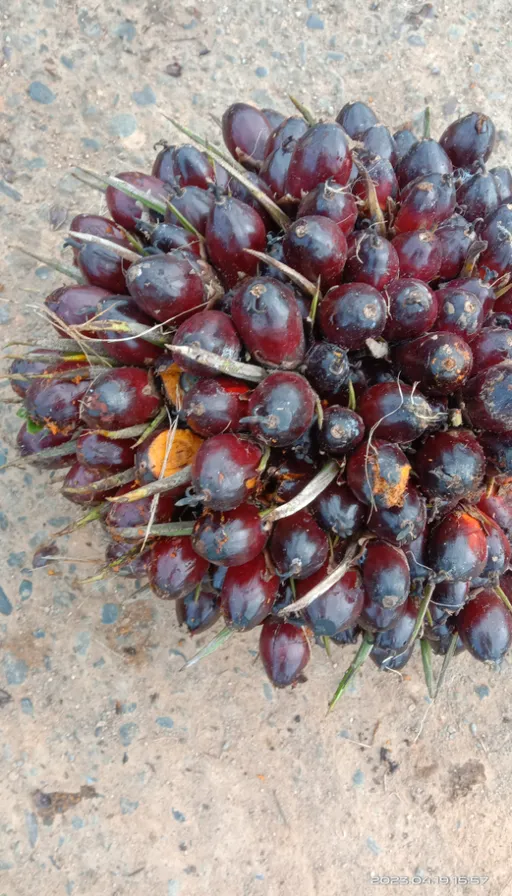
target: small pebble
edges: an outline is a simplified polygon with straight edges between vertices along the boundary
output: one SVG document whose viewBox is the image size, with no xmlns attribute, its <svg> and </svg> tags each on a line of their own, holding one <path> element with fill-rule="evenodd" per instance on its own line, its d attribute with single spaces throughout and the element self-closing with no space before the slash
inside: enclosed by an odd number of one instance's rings
<svg viewBox="0 0 512 896">
<path fill-rule="evenodd" d="M 119 113 L 110 120 L 109 127 L 109 131 L 111 135 L 123 138 L 131 136 L 137 129 L 137 120 L 131 113 Z"/>
<path fill-rule="evenodd" d="M 74 62 L 71 58 L 64 55 L 63 54 L 60 58 L 61 63 L 67 68 L 71 70 L 74 66 Z"/>
<path fill-rule="evenodd" d="M 26 715 L 33 716 L 34 715 L 34 711 L 32 702 L 30 698 L 23 698 L 20 702 L 22 712 Z"/>
<path fill-rule="evenodd" d="M 478 695 L 480 699 L 484 699 L 484 698 L 489 696 L 490 692 L 489 686 L 485 685 L 474 686 L 474 690 L 477 695 Z"/>
<path fill-rule="evenodd" d="M 119 617 L 119 608 L 117 604 L 113 603 L 105 603 L 102 608 L 102 623 L 108 625 L 115 623 Z"/>
<path fill-rule="evenodd" d="M 120 801 L 121 814 L 126 815 L 131 814 L 135 812 L 139 805 L 139 801 L 131 801 L 126 798 L 122 797 L 121 796 Z"/>
<path fill-rule="evenodd" d="M 168 729 L 172 729 L 174 726 L 174 722 L 172 718 L 167 716 L 162 717 L 157 717 L 156 722 L 161 728 Z"/>
<path fill-rule="evenodd" d="M 132 99 L 140 106 L 146 106 L 151 105 L 156 103 L 156 97 L 151 87 L 146 86 L 140 90 L 133 91 L 131 95 Z"/>
<path fill-rule="evenodd" d="M 122 39 L 128 42 L 132 42 L 136 35 L 136 27 L 133 22 L 129 21 L 125 21 L 118 26 L 115 31 L 115 34 Z"/>
<path fill-rule="evenodd" d="M 12 612 L 13 608 L 11 602 L 7 596 L 3 588 L 0 585 L 0 613 L 5 616 L 9 616 Z"/>
<path fill-rule="evenodd" d="M 263 66 L 259 66 L 255 69 L 255 73 L 257 77 L 262 78 L 263 78 L 268 76 L 268 69 Z"/>
<path fill-rule="evenodd" d="M 50 104 L 54 102 L 56 98 L 56 96 L 50 88 L 42 82 L 36 80 L 31 83 L 28 89 L 28 93 L 31 99 L 42 104 Z"/>
<path fill-rule="evenodd" d="M 7 185 L 4 181 L 0 180 L 0 192 L 9 198 L 13 200 L 18 202 L 22 199 L 22 195 L 18 191 Z"/>
<path fill-rule="evenodd" d="M 34 847 L 37 841 L 38 837 L 38 822 L 35 813 L 26 811 L 25 814 L 25 819 L 27 832 L 29 843 L 32 848 Z"/>
<path fill-rule="evenodd" d="M 359 769 L 357 769 L 355 773 L 353 775 L 352 780 L 353 784 L 357 787 L 361 786 L 364 782 L 364 773 Z"/>
<path fill-rule="evenodd" d="M 420 35 L 416 34 L 411 34 L 408 38 L 408 42 L 411 46 L 424 47 L 426 46 L 425 41 Z"/>
<path fill-rule="evenodd" d="M 101 148 L 101 142 L 96 139 L 92 138 L 82 138 L 82 144 L 86 150 L 87 149 L 94 151 L 99 151 Z"/>
<path fill-rule="evenodd" d="M 120 726 L 119 731 L 119 735 L 123 746 L 128 746 L 132 743 L 133 739 L 137 733 L 139 727 L 133 722 L 129 722 Z"/>
<path fill-rule="evenodd" d="M 380 847 L 379 847 L 373 839 L 374 838 L 367 838 L 366 842 L 368 847 L 372 852 L 375 855 L 379 855 L 381 851 Z"/>
<path fill-rule="evenodd" d="M 312 13 L 308 18 L 306 22 L 306 26 L 310 29 L 315 30 L 324 30 L 324 23 L 322 19 L 316 14 Z"/>
<path fill-rule="evenodd" d="M 173 809 L 172 810 L 172 814 L 175 820 L 181 823 L 185 822 L 186 818 L 184 814 L 178 810 Z"/>
<path fill-rule="evenodd" d="M 33 586 L 31 581 L 25 579 L 21 583 L 19 587 L 19 594 L 22 601 L 26 601 L 30 598 L 32 594 Z"/>
<path fill-rule="evenodd" d="M 90 646 L 91 640 L 91 636 L 89 632 L 85 631 L 82 631 L 77 633 L 75 641 L 74 651 L 77 655 L 81 656 L 85 656 Z"/>
<path fill-rule="evenodd" d="M 23 683 L 26 679 L 28 672 L 28 667 L 24 660 L 18 658 L 11 653 L 7 653 L 3 660 L 3 666 L 6 680 L 9 685 L 18 685 Z"/>
<path fill-rule="evenodd" d="M 273 699 L 273 690 L 269 683 L 267 682 L 266 681 L 263 685 L 263 689 L 265 697 L 268 701 L 272 701 Z"/>
<path fill-rule="evenodd" d="M 23 552 L 10 552 L 7 563 L 9 567 L 14 568 L 19 568 L 23 567 L 25 560 L 26 552 L 22 551 Z"/>
</svg>

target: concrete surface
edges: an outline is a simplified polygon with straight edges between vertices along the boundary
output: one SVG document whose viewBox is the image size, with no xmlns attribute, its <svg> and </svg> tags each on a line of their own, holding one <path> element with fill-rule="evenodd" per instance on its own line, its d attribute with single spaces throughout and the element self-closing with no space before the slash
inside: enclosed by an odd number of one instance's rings
<svg viewBox="0 0 512 896">
<path fill-rule="evenodd" d="M 38 571 L 30 569 L 33 550 L 75 514 L 45 474 L 13 467 L 1 474 L 0 677 L 0 896 L 146 896 L 258 896 L 375 893 L 381 885 L 394 892 L 462 892 L 462 883 L 372 884 L 371 876 L 486 876 L 470 890 L 495 896 L 512 893 L 510 802 L 512 762 L 511 666 L 507 662 L 499 674 L 464 658 L 453 664 L 442 699 L 429 709 L 417 657 L 403 677 L 367 668 L 333 716 L 325 718 L 326 704 L 347 661 L 347 653 L 335 652 L 335 666 L 317 648 L 305 684 L 291 691 L 273 693 L 256 658 L 257 633 L 233 640 L 223 652 L 186 674 L 178 670 L 194 646 L 177 630 L 173 608 L 115 581 L 84 589 L 78 581 L 89 567 L 72 558 L 101 557 L 101 534 L 93 530 L 67 540 L 62 549 L 71 560 Z M 216 126 L 209 117 L 237 98 L 289 109 L 286 93 L 292 91 L 320 114 L 331 115 L 349 98 L 369 100 L 385 121 L 397 126 L 431 106 L 434 134 L 455 114 L 479 108 L 492 115 L 500 132 L 496 160 L 507 158 L 512 100 L 508 4 L 504 0 L 422 3 L 259 0 L 252 2 L 75 2 L 68 0 L 19 0 L 1 5 L 0 130 L 0 341 L 33 337 L 41 325 L 33 307 L 63 279 L 19 256 L 12 243 L 58 254 L 66 224 L 77 211 L 102 209 L 100 194 L 84 190 L 67 173 L 75 163 L 110 172 L 150 166 L 154 141 L 174 134 L 158 112 L 160 108 L 215 136 Z M 2 404 L 0 446 L 1 461 L 14 459 L 16 405 Z M 3 381 L 0 397 L 11 397 Z"/>
</svg>

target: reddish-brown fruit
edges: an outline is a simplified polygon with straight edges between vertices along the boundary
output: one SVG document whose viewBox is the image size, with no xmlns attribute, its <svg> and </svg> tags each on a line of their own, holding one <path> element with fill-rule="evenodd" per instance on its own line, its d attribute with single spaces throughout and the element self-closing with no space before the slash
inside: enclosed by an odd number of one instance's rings
<svg viewBox="0 0 512 896">
<path fill-rule="evenodd" d="M 302 672 L 309 662 L 311 652 L 309 642 L 304 631 L 290 623 L 267 620 L 262 627 L 259 646 L 261 659 L 267 675 L 270 680 L 275 687 L 282 688 L 295 684 L 299 679 Z"/>
<path fill-rule="evenodd" d="M 156 596 L 167 600 L 183 598 L 198 586 L 207 572 L 209 563 L 194 551 L 190 536 L 159 538 L 148 552 L 147 572 L 150 585 Z"/>
<path fill-rule="evenodd" d="M 93 429 L 117 430 L 146 423 L 156 416 L 161 406 L 161 397 L 156 390 L 152 374 L 144 369 L 127 367 L 122 367 L 99 374 L 84 395 L 81 407 L 81 421 Z"/>
</svg>

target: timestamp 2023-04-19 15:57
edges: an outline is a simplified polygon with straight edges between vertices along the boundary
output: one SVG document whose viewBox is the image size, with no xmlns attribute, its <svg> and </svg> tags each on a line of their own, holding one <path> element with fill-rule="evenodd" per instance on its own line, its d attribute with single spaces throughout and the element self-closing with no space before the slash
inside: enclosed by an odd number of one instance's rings
<svg viewBox="0 0 512 896">
<path fill-rule="evenodd" d="M 447 886 L 452 885 L 471 886 L 483 885 L 489 881 L 489 876 L 485 875 L 425 875 L 424 874 L 411 876 L 391 875 L 372 875 L 370 879 L 371 884 L 382 885 L 402 885 L 406 886 L 410 885 L 414 886 L 423 885 L 436 885 Z"/>
</svg>

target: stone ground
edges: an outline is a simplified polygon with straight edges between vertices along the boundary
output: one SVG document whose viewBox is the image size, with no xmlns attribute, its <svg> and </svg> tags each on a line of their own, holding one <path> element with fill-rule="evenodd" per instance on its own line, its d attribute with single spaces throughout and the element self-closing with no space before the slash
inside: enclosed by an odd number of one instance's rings
<svg viewBox="0 0 512 896">
<path fill-rule="evenodd" d="M 247 635 L 187 674 L 178 670 L 194 648 L 176 627 L 173 608 L 115 581 L 86 588 L 79 583 L 88 568 L 79 560 L 102 556 L 101 534 L 92 530 L 63 544 L 68 560 L 41 570 L 31 570 L 32 551 L 75 515 L 45 474 L 13 467 L 2 473 L 0 587 L 0 896 L 108 896 L 152 893 L 156 896 L 258 896 L 372 893 L 372 876 L 450 877 L 450 884 L 423 883 L 421 892 L 462 891 L 454 876 L 481 876 L 471 889 L 494 896 L 512 893 L 510 798 L 512 782 L 512 676 L 509 662 L 498 673 L 462 658 L 455 662 L 439 703 L 427 704 L 418 657 L 403 676 L 366 669 L 336 712 L 326 719 L 326 703 L 348 658 L 336 652 L 334 665 L 316 648 L 306 684 L 286 693 L 271 690 L 256 657 L 257 633 Z M 271 0 L 187 4 L 164 2 L 75 3 L 70 0 L 19 0 L 0 11 L 2 57 L 0 75 L 0 258 L 0 341 L 35 337 L 40 321 L 33 309 L 63 278 L 19 255 L 15 243 L 49 255 L 59 253 L 66 225 L 76 211 L 101 211 L 101 195 L 84 189 L 68 173 L 75 163 L 110 172 L 150 167 L 154 141 L 174 136 L 160 109 L 215 137 L 214 116 L 236 98 L 287 109 L 291 91 L 321 114 L 331 116 L 347 99 L 364 98 L 392 125 L 420 117 L 426 103 L 431 106 L 434 134 L 454 115 L 478 108 L 492 115 L 500 132 L 496 159 L 507 158 L 512 99 L 508 5 L 502 0 L 453 0 L 425 5 L 387 0 L 361 3 Z M 16 406 L 4 403 L 0 423 L 0 463 L 15 459 Z M 38 792 L 58 794 L 48 807 Z M 386 888 L 407 893 L 406 882 Z M 6 383 L 0 384 L 2 398 L 11 396 Z"/>
</svg>

